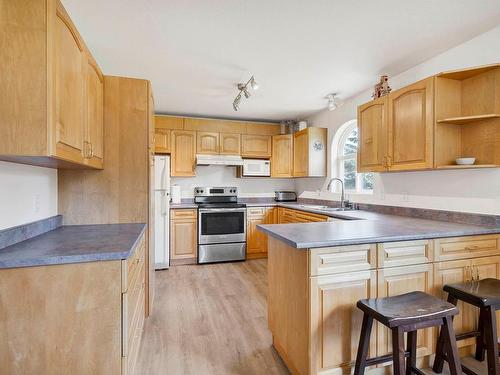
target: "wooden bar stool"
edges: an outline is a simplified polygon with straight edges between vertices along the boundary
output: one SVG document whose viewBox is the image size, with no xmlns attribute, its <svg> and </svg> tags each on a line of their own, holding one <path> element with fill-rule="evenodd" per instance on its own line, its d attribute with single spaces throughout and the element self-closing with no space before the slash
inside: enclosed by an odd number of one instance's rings
<svg viewBox="0 0 500 375">
<path fill-rule="evenodd" d="M 500 280 L 489 278 L 486 279 L 444 286 L 443 290 L 448 292 L 448 301 L 454 305 L 460 300 L 480 308 L 478 327 L 478 331 L 469 332 L 464 334 L 458 335 L 456 339 L 461 340 L 472 337 L 476 337 L 476 351 L 475 358 L 479 361 L 485 361 L 485 350 L 487 354 L 488 375 L 500 375 L 500 370 L 497 327 L 496 318 L 496 311 L 500 309 Z M 443 340 L 443 335 L 441 332 L 438 342 L 435 359 L 433 367 L 434 371 L 440 373 L 447 354 L 445 349 L 442 344 Z M 464 372 L 471 375 L 476 374 L 471 370 L 462 365 Z"/>
<path fill-rule="evenodd" d="M 416 291 L 398 296 L 360 300 L 357 305 L 364 313 L 354 375 L 364 375 L 365 367 L 382 363 L 393 360 L 394 375 L 409 375 L 413 373 L 421 375 L 424 373 L 416 368 L 417 336 L 417 330 L 437 326 L 443 326 L 443 342 L 447 350 L 450 370 L 451 375 L 461 374 L 461 368 L 452 323 L 452 316 L 459 314 L 456 306 L 425 293 Z M 367 359 L 371 330 L 374 319 L 388 327 L 392 332 L 393 354 Z M 404 335 L 407 331 L 407 349 L 404 348 Z"/>
</svg>

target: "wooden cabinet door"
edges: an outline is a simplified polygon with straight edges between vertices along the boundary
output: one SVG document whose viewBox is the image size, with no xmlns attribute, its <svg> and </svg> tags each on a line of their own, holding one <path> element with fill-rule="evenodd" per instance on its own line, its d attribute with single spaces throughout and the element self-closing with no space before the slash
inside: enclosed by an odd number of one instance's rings
<svg viewBox="0 0 500 375">
<path fill-rule="evenodd" d="M 197 154 L 219 154 L 219 133 L 215 132 L 196 132 Z"/>
<path fill-rule="evenodd" d="M 471 260 L 457 260 L 453 261 L 439 262 L 434 264 L 435 295 L 445 300 L 447 299 L 447 294 L 443 290 L 444 285 L 449 284 L 464 282 L 471 280 L 472 274 L 472 264 Z M 476 308 L 459 301 L 458 306 L 460 313 L 454 319 L 454 329 L 456 334 L 458 334 L 475 330 L 477 326 L 477 313 Z M 472 339 L 461 340 L 457 342 L 458 348 L 475 345 L 475 338 L 470 338 Z"/>
<path fill-rule="evenodd" d="M 55 155 L 63 159 L 83 163 L 84 122 L 86 109 L 85 96 L 86 58 L 82 44 L 77 36 L 77 32 L 72 28 L 71 21 L 67 20 L 63 12 L 58 9 L 57 12 L 55 34 L 55 127 Z"/>
<path fill-rule="evenodd" d="M 434 127 L 433 108 L 433 79 L 432 77 L 413 84 L 389 94 L 388 102 L 389 110 L 389 127 L 388 156 L 387 163 L 390 170 L 411 170 L 432 168 L 433 164 L 433 131 Z"/>
<path fill-rule="evenodd" d="M 356 306 L 356 302 L 361 299 L 376 297 L 376 270 L 368 270 L 310 278 L 310 333 L 312 340 L 310 344 L 311 366 L 310 374 L 316 374 L 323 371 L 349 367 L 355 362 L 363 314 Z M 373 329 L 368 358 L 375 356 L 376 348 L 376 330 Z"/>
<path fill-rule="evenodd" d="M 359 140 L 358 151 L 357 172 L 375 172 L 386 171 L 387 143 L 388 138 L 387 129 L 388 118 L 387 113 L 387 97 L 382 97 L 358 107 L 358 122 Z"/>
<path fill-rule="evenodd" d="M 175 177 L 180 176 L 188 177 L 191 176 L 195 176 L 196 150 L 196 132 L 192 131 L 178 130 L 173 130 L 171 133 L 171 176 Z"/>
<path fill-rule="evenodd" d="M 294 146 L 293 169 L 293 177 L 304 177 L 308 176 L 308 165 L 309 161 L 308 156 L 308 136 L 307 129 L 294 133 Z"/>
<path fill-rule="evenodd" d="M 420 291 L 428 293 L 432 293 L 433 287 L 433 268 L 431 264 L 422 264 L 420 265 L 406 266 L 382 269 L 378 270 L 378 292 L 377 297 L 380 298 L 398 295 L 414 291 Z M 434 342 L 433 327 L 427 329 L 418 331 L 417 342 L 417 357 L 427 356 L 434 352 Z M 383 355 L 392 353 L 392 339 L 390 330 L 381 324 L 377 324 L 377 355 Z"/>
<path fill-rule="evenodd" d="M 170 251 L 171 259 L 175 260 L 178 259 L 185 259 L 196 258 L 197 254 L 197 219 L 195 210 L 173 210 L 170 226 Z M 176 215 L 176 211 L 180 211 L 178 215 Z"/>
<path fill-rule="evenodd" d="M 166 153 L 170 153 L 171 151 L 171 130 L 162 128 L 156 128 L 155 131 L 155 153 L 163 154 Z"/>
<path fill-rule="evenodd" d="M 278 178 L 289 177 L 293 177 L 293 134 L 287 134 L 285 135 L 277 135 L 272 137 L 272 147 L 271 170 L 271 176 Z"/>
<path fill-rule="evenodd" d="M 102 74 L 92 62 L 88 60 L 87 67 L 87 106 L 86 129 L 86 138 L 84 146 L 84 156 L 90 160 L 90 162 L 96 166 L 102 167 L 104 155 L 104 98 L 104 83 Z"/>
<path fill-rule="evenodd" d="M 220 133 L 220 145 L 219 154 L 224 155 L 240 155 L 241 151 L 241 135 L 233 133 Z"/>
<path fill-rule="evenodd" d="M 270 158 L 272 153 L 272 140 L 271 136 L 265 135 L 251 135 L 245 134 L 241 136 L 242 145 L 241 146 L 241 157 L 264 158 Z"/>
<path fill-rule="evenodd" d="M 267 235 L 262 232 L 257 230 L 256 226 L 265 223 L 265 216 L 266 208 L 248 208 L 247 225 L 247 257 L 248 259 L 264 257 L 267 253 Z M 253 210 L 256 213 L 252 213 Z"/>
</svg>

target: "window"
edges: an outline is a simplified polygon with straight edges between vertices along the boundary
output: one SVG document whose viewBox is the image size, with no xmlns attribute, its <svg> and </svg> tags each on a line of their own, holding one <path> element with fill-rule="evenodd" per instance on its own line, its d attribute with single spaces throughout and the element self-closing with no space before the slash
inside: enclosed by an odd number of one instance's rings
<svg viewBox="0 0 500 375">
<path fill-rule="evenodd" d="M 367 193 L 372 193 L 374 177 L 373 173 L 356 173 L 357 163 L 358 135 L 357 120 L 352 120 L 342 126 L 338 132 L 338 136 L 334 137 L 334 142 L 338 142 L 336 147 L 331 148 L 337 150 L 336 159 L 336 163 L 333 163 L 336 168 L 336 171 L 344 183 L 345 190 L 350 192 Z M 336 172 L 331 175 L 335 176 Z"/>
</svg>

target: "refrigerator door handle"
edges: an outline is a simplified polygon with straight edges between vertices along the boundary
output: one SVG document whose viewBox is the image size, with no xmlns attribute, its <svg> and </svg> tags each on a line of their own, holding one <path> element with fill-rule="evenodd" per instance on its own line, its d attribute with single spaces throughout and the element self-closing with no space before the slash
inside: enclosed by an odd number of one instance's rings
<svg viewBox="0 0 500 375">
<path fill-rule="evenodd" d="M 166 206 L 167 206 L 166 201 L 166 197 L 165 195 L 161 197 L 161 215 L 165 217 L 167 215 L 167 211 Z"/>
</svg>

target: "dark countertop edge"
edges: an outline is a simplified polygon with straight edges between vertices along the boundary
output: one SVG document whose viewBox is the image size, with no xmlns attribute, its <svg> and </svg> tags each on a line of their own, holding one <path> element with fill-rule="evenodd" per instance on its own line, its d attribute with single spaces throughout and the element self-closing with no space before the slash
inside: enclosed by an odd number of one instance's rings
<svg viewBox="0 0 500 375">
<path fill-rule="evenodd" d="M 339 240 L 329 240 L 304 243 L 298 243 L 290 240 L 266 228 L 267 225 L 257 225 L 257 228 L 276 239 L 280 240 L 297 249 L 303 249 L 329 247 L 355 245 L 380 243 L 406 241 L 457 237 L 492 234 L 500 234 L 500 228 L 490 228 L 478 229 L 465 232 L 463 230 L 459 231 L 452 231 L 444 233 L 433 233 L 422 235 L 405 235 L 373 237 L 358 238 Z M 295 225 L 293 224 L 281 224 L 284 225 Z M 330 224 L 335 225 L 335 223 Z"/>
</svg>

